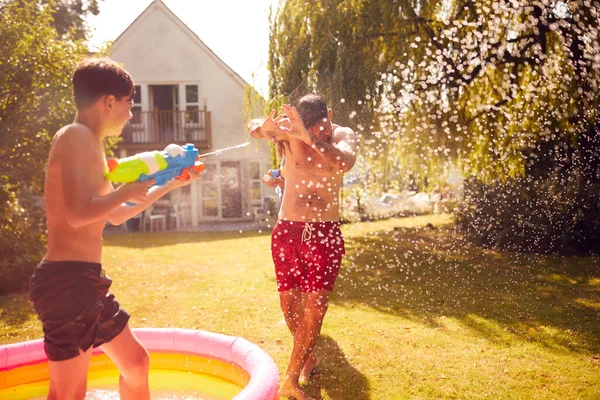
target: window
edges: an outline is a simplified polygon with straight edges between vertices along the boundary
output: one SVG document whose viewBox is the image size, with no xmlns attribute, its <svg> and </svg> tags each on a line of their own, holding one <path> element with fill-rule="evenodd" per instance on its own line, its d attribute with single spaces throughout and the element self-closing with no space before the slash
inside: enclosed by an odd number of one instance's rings
<svg viewBox="0 0 600 400">
<path fill-rule="evenodd" d="M 133 115 L 133 117 L 130 123 L 133 124 L 142 124 L 142 113 L 141 115 L 142 107 L 142 100 L 141 85 L 135 85 L 135 90 L 133 98 L 133 106 L 131 110 Z"/>
<path fill-rule="evenodd" d="M 198 89 L 198 85 L 186 85 L 186 103 L 198 103 L 199 101 Z"/>
<path fill-rule="evenodd" d="M 179 108 L 184 111 L 182 121 L 183 126 L 184 124 L 185 140 L 192 141 L 204 140 L 203 129 L 204 129 L 203 112 L 200 105 L 201 98 L 199 84 L 187 84 L 181 83 L 181 94 L 182 108 Z"/>
<path fill-rule="evenodd" d="M 199 94 L 198 85 L 185 85 L 186 115 L 185 123 L 199 123 Z"/>
</svg>

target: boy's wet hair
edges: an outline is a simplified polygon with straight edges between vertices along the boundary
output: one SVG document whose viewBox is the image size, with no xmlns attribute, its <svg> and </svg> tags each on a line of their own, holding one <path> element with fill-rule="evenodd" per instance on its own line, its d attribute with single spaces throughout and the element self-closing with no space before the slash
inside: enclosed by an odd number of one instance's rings
<svg viewBox="0 0 600 400">
<path fill-rule="evenodd" d="M 306 128 L 312 128 L 316 123 L 322 122 L 328 118 L 328 109 L 325 101 L 322 96 L 314 94 L 307 94 L 299 99 L 296 103 L 296 108 Z"/>
<path fill-rule="evenodd" d="M 119 100 L 126 96 L 133 96 L 135 89 L 134 83 L 130 74 L 113 61 L 107 58 L 89 58 L 80 62 L 77 66 L 72 79 L 74 99 L 77 109 L 84 109 L 91 106 L 103 95 L 114 95 L 117 100 Z"/>
</svg>

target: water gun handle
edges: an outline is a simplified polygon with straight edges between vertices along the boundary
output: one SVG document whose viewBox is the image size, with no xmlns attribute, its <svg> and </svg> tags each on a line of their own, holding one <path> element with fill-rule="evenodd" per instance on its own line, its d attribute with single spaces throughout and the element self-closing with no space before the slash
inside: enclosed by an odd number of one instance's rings
<svg viewBox="0 0 600 400">
<path fill-rule="evenodd" d="M 268 170 L 267 174 L 274 178 L 281 178 L 281 174 L 280 170 L 275 170 L 269 169 L 271 170 Z"/>
<path fill-rule="evenodd" d="M 280 170 L 273 170 L 271 169 L 267 171 L 267 173 L 268 175 L 274 178 L 282 178 Z M 276 193 L 278 197 L 278 200 L 281 201 L 283 195 L 283 191 L 281 187 L 278 184 L 275 188 Z"/>
</svg>

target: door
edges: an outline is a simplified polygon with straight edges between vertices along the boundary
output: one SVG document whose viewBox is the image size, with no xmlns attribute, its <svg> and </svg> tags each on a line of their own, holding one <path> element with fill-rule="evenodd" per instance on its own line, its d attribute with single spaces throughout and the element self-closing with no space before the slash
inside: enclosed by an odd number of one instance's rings
<svg viewBox="0 0 600 400">
<path fill-rule="evenodd" d="M 151 105 L 153 113 L 153 122 L 155 137 L 157 141 L 162 142 L 177 140 L 177 118 L 176 118 L 178 106 L 178 85 L 150 85 L 151 101 Z"/>
<path fill-rule="evenodd" d="M 241 176 L 240 161 L 228 161 L 226 162 L 221 162 L 221 174 L 222 178 L 221 183 L 221 198 L 222 218 L 242 218 L 242 199 Z"/>
</svg>

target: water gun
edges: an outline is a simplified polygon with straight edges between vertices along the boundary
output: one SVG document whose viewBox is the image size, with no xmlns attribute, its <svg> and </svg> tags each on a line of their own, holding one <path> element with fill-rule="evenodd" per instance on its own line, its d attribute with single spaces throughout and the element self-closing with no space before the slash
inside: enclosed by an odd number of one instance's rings
<svg viewBox="0 0 600 400">
<path fill-rule="evenodd" d="M 283 178 L 281 171 L 282 170 L 277 170 L 269 169 L 266 174 L 274 178 Z M 275 188 L 276 193 L 278 197 L 278 200 L 281 201 L 283 194 L 283 189 L 278 184 Z"/>
<path fill-rule="evenodd" d="M 157 179 L 155 185 L 161 186 L 174 178 L 176 179 L 185 180 L 189 178 L 191 169 L 201 173 L 205 168 L 205 164 L 199 161 L 199 152 L 192 143 L 181 146 L 174 144 L 170 144 L 162 151 L 153 151 L 140 153 L 135 155 L 117 160 L 112 158 L 107 161 L 109 170 L 105 175 L 110 182 L 120 183 L 141 182 L 153 179 Z"/>
<path fill-rule="evenodd" d="M 270 176 L 274 178 L 281 178 L 281 172 L 282 171 L 278 170 L 269 169 L 267 173 Z"/>
</svg>

